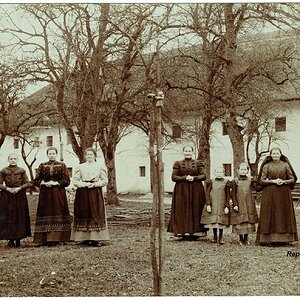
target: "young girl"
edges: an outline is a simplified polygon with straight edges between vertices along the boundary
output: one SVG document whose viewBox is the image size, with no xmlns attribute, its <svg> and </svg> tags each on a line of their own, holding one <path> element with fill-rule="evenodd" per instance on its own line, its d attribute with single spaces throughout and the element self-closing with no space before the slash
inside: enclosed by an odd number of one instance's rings
<svg viewBox="0 0 300 300">
<path fill-rule="evenodd" d="M 249 169 L 248 165 L 245 163 L 240 163 L 238 171 L 239 176 L 232 181 L 232 192 L 233 210 L 231 214 L 231 223 L 233 226 L 232 232 L 239 235 L 239 241 L 240 245 L 249 245 L 248 234 L 255 232 L 255 223 L 258 223 L 258 217 L 254 199 L 252 195 L 252 189 L 256 189 L 256 182 L 252 179 L 247 176 Z"/>
<path fill-rule="evenodd" d="M 9 166 L 0 171 L 0 190 L 1 188 L 0 197 L 0 239 L 5 239 L 9 240 L 8 247 L 20 247 L 20 243 L 21 239 L 31 236 L 30 219 L 26 194 L 26 190 L 30 185 L 25 170 L 17 166 L 18 158 L 16 154 L 10 154 L 8 157 Z"/>
<path fill-rule="evenodd" d="M 219 244 L 224 244 L 223 235 L 223 229 L 229 226 L 229 201 L 230 185 L 229 181 L 224 179 L 224 172 L 222 168 L 217 168 L 214 173 L 215 175 L 215 179 L 210 179 L 205 181 L 206 206 L 203 212 L 201 219 L 201 223 L 205 225 L 206 228 L 212 228 L 214 236 L 212 240 L 213 243 L 217 243 L 218 239 L 217 233 L 219 228 Z"/>
</svg>

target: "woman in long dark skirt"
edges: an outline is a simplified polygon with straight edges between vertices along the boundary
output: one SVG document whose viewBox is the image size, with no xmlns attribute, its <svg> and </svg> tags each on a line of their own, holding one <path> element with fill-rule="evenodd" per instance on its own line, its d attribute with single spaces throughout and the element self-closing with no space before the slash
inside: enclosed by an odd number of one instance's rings
<svg viewBox="0 0 300 300">
<path fill-rule="evenodd" d="M 280 149 L 276 147 L 270 151 L 270 155 L 264 161 L 261 166 L 258 179 L 263 187 L 261 201 L 260 218 L 257 233 L 257 243 L 263 244 L 282 245 L 291 242 L 298 241 L 297 228 L 294 207 L 292 202 L 291 189 L 297 181 L 297 177 L 287 157 L 283 155 Z"/>
<path fill-rule="evenodd" d="M 18 158 L 16 154 L 10 154 L 8 158 L 9 166 L 0 171 L 0 187 L 1 191 L 0 196 L 0 239 L 9 240 L 8 247 L 20 247 L 20 242 L 22 238 L 31 237 L 30 220 L 27 197 L 26 196 L 26 190 L 30 185 L 28 178 L 24 169 L 17 166 Z"/>
<path fill-rule="evenodd" d="M 184 159 L 180 161 L 176 161 L 173 166 L 172 179 L 175 183 L 172 201 L 171 215 L 168 227 L 168 232 L 171 232 L 186 239 L 185 235 L 193 236 L 195 232 L 198 236 L 207 236 L 207 230 L 201 222 L 201 217 L 205 202 L 205 194 L 202 182 L 206 179 L 205 169 L 203 163 L 192 158 L 193 152 L 193 147 L 189 146 L 183 147 Z"/>
<path fill-rule="evenodd" d="M 75 172 L 73 180 L 74 186 L 77 187 L 74 205 L 74 222 L 71 239 L 75 241 L 81 241 L 83 245 L 90 246 L 101 246 L 100 241 L 105 241 L 109 240 L 109 236 L 107 224 L 105 206 L 102 189 L 107 183 L 107 176 L 105 171 L 100 164 L 96 162 L 96 151 L 92 148 L 87 148 L 85 151 L 86 162 L 79 165 L 78 169 Z"/>
<path fill-rule="evenodd" d="M 70 179 L 68 170 L 65 164 L 57 161 L 56 160 L 58 152 L 55 147 L 49 147 L 47 150 L 47 155 L 50 161 L 43 163 L 41 163 L 37 171 L 37 175 L 33 183 L 40 188 L 39 198 L 37 210 L 37 214 L 33 242 L 42 244 L 43 245 L 53 246 L 59 244 L 59 242 L 66 242 L 70 240 L 72 217 L 70 216 L 66 194 L 65 188 L 70 184 Z"/>
</svg>

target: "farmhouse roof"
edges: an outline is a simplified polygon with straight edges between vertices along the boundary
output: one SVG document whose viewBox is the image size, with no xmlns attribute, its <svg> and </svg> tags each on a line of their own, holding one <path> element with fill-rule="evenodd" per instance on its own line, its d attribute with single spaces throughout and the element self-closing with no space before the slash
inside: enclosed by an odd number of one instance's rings
<svg viewBox="0 0 300 300">
<path fill-rule="evenodd" d="M 37 106 L 45 105 L 49 108 L 53 108 L 54 112 L 56 110 L 55 97 L 55 88 L 51 83 L 22 100 L 23 104 L 30 110 L 35 110 Z M 280 31 L 276 31 L 265 33 L 261 33 L 253 35 L 245 35 L 240 38 L 241 48 L 244 45 L 264 42 L 268 43 L 272 41 L 276 42 L 279 39 L 291 40 L 295 41 L 295 35 L 293 31 L 289 30 L 284 32 Z M 298 94 L 298 90 L 295 86 L 297 85 L 286 82 L 284 88 L 284 89 L 273 95 L 274 101 L 279 102 L 283 102 L 300 101 L 300 94 Z M 192 115 L 198 115 L 201 113 L 200 109 L 192 109 L 191 111 L 189 107 L 181 107 L 181 113 L 188 113 Z M 170 57 L 179 53 L 179 49 L 174 48 L 164 52 L 164 58 Z M 58 120 L 57 118 L 50 118 L 46 123 L 49 125 L 57 124 Z M 45 124 L 45 119 L 41 118 L 37 124 L 37 125 L 44 126 Z M 195 46 L 191 47 L 185 47 L 188 52 L 194 50 L 195 52 Z"/>
</svg>

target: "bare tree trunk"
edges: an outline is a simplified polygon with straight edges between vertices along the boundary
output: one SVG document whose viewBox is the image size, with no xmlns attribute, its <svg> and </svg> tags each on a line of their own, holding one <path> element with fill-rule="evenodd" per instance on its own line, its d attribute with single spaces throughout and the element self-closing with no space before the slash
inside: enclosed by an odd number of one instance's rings
<svg viewBox="0 0 300 300">
<path fill-rule="evenodd" d="M 64 107 L 64 103 L 65 91 L 64 93 L 65 86 L 62 84 L 57 84 L 56 87 L 56 98 L 57 110 L 61 118 L 61 121 L 66 131 L 73 149 L 74 153 L 78 156 L 80 163 L 84 163 L 84 151 L 82 147 L 78 143 L 75 136 L 74 129 L 73 129 L 67 116 Z"/>
<path fill-rule="evenodd" d="M 108 142 L 108 139 L 105 133 L 105 130 L 99 130 L 98 135 L 98 141 L 102 151 L 107 169 L 108 174 L 107 195 L 107 203 L 110 204 L 120 205 L 119 200 L 117 193 L 116 173 L 115 162 L 115 152 L 117 141 L 114 141 L 112 137 Z"/>
<path fill-rule="evenodd" d="M 240 163 L 245 162 L 245 156 L 244 145 L 243 136 L 241 132 L 241 127 L 238 123 L 236 117 L 237 116 L 231 115 L 226 121 L 226 125 L 229 137 L 231 142 L 233 153 L 233 158 L 234 176 L 238 176 L 238 168 Z"/>
<path fill-rule="evenodd" d="M 105 161 L 108 173 L 107 195 L 107 203 L 110 204 L 120 205 L 119 199 L 117 193 L 116 175 L 115 160 L 115 152 L 111 152 L 109 156 L 110 157 L 105 157 Z"/>
<path fill-rule="evenodd" d="M 5 140 L 6 136 L 7 135 L 3 133 L 1 134 L 0 135 L 0 150 Z"/>
<path fill-rule="evenodd" d="M 252 176 L 255 177 L 258 175 L 258 166 L 262 156 L 267 153 L 269 152 L 271 145 L 272 141 L 272 137 L 270 136 L 269 135 L 268 141 L 268 145 L 267 149 L 262 151 L 259 148 L 261 140 L 261 134 L 257 128 L 256 131 L 256 132 L 250 136 L 248 137 L 246 149 L 247 162 L 250 167 L 251 173 Z M 250 144 L 253 140 L 255 137 L 255 160 L 251 165 L 250 157 L 249 152 L 250 154 Z"/>
<path fill-rule="evenodd" d="M 205 166 L 206 174 L 207 174 L 207 178 L 210 178 L 210 164 L 211 166 L 210 157 L 210 132 L 212 121 L 210 116 L 209 115 L 205 115 L 203 119 L 202 126 L 201 126 L 198 138 L 198 155 L 197 159 L 202 160 Z"/>
<path fill-rule="evenodd" d="M 233 155 L 234 175 L 237 176 L 238 165 L 245 161 L 243 137 L 241 133 L 241 128 L 238 124 L 236 114 L 235 91 L 233 86 L 234 78 L 234 67 L 236 60 L 236 56 L 237 38 L 235 28 L 235 19 L 233 9 L 234 4 L 230 3 L 224 4 L 225 14 L 225 27 L 226 31 L 225 36 L 225 56 L 226 64 L 225 62 L 224 87 L 224 97 L 225 103 L 227 107 L 227 112 L 226 125 L 231 143 L 233 151 Z"/>
<path fill-rule="evenodd" d="M 25 152 L 25 139 L 22 139 L 21 142 L 21 155 L 23 160 L 27 167 L 29 171 L 29 176 L 31 183 L 34 179 L 33 168 L 33 164 L 34 164 L 36 160 L 36 155 L 34 158 L 32 162 L 30 164 L 27 160 L 27 156 Z M 31 186 L 29 190 L 31 195 L 32 195 L 32 193 L 36 191 L 36 187 L 34 186 L 35 185 Z"/>
<path fill-rule="evenodd" d="M 32 182 L 34 178 L 33 169 L 32 171 L 32 166 L 28 167 L 29 170 L 30 182 Z M 29 188 L 29 191 L 30 195 L 34 194 L 32 193 L 36 191 L 36 187 L 33 185 Z"/>
</svg>

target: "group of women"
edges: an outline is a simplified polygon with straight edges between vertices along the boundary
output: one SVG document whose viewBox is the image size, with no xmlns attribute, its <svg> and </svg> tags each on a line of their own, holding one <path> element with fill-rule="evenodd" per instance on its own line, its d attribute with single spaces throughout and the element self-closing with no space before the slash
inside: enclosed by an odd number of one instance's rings
<svg viewBox="0 0 300 300">
<path fill-rule="evenodd" d="M 262 244 L 274 244 L 298 241 L 297 228 L 294 207 L 292 202 L 291 191 L 297 180 L 296 175 L 287 157 L 283 155 L 279 148 L 274 148 L 270 151 L 270 155 L 262 163 L 257 180 L 250 179 L 247 175 L 249 168 L 245 163 L 241 163 L 238 171 L 240 175 L 232 181 L 225 180 L 223 170 L 216 169 L 215 174 L 217 178 L 206 180 L 205 167 L 201 161 L 192 159 L 193 153 L 193 148 L 189 146 L 183 148 L 184 160 L 176 161 L 173 166 L 172 179 L 175 183 L 168 231 L 184 238 L 193 238 L 195 233 L 199 236 L 206 236 L 210 227 L 214 233 L 213 242 L 217 242 L 217 232 L 219 228 L 219 243 L 223 245 L 223 229 L 232 224 L 234 233 L 240 234 L 240 244 L 249 244 L 248 234 L 255 232 L 255 223 L 258 223 L 256 242 Z M 77 187 L 74 204 L 74 219 L 70 214 L 65 189 L 70 183 L 69 173 L 65 164 L 56 160 L 58 152 L 55 147 L 49 147 L 47 151 L 48 161 L 40 164 L 33 182 L 29 182 L 25 170 L 17 165 L 18 158 L 16 154 L 10 154 L 8 158 L 9 166 L 0 171 L 0 240 L 8 240 L 8 247 L 20 247 L 21 239 L 31 236 L 29 209 L 25 191 L 32 185 L 40 187 L 33 241 L 39 245 L 53 246 L 62 242 L 77 241 L 86 246 L 100 246 L 99 241 L 109 240 L 105 207 L 102 189 L 107 183 L 107 176 L 105 171 L 96 160 L 96 151 L 92 148 L 85 149 L 85 156 L 86 162 L 79 165 L 74 174 L 73 183 Z M 252 196 L 251 188 L 262 191 L 259 221 L 257 215 L 255 203 Z M 228 204 L 232 197 L 233 207 Z"/>
<path fill-rule="evenodd" d="M 240 236 L 240 244 L 249 245 L 248 234 L 256 231 L 255 223 L 258 223 L 256 240 L 256 244 L 267 245 L 285 245 L 298 240 L 295 212 L 292 200 L 291 191 L 297 181 L 297 177 L 287 157 L 282 154 L 280 148 L 273 148 L 263 162 L 260 168 L 257 180 L 248 177 L 249 167 L 246 163 L 241 163 L 238 170 L 239 177 L 231 181 L 225 179 L 223 171 L 219 168 L 215 170 L 216 179 L 206 179 L 205 168 L 201 161 L 192 159 L 193 153 L 193 148 L 189 146 L 183 148 L 184 160 L 174 162 L 172 179 L 175 183 L 168 231 L 184 239 L 189 239 L 200 236 L 206 236 L 208 228 L 213 228 L 214 236 L 211 242 L 216 242 L 218 227 L 220 231 L 219 243 L 223 244 L 223 229 L 232 224 L 232 231 Z M 255 201 L 252 194 L 253 189 L 261 192 L 260 211 L 259 219 L 256 210 Z"/>
<path fill-rule="evenodd" d="M 29 182 L 25 170 L 17 165 L 18 158 L 16 154 L 10 154 L 8 158 L 9 166 L 0 171 L 0 240 L 8 240 L 8 247 L 20 247 L 20 243 L 21 239 L 31 236 L 30 219 L 27 199 L 25 191 L 29 187 L 33 185 L 39 187 L 39 198 L 37 207 L 35 227 L 33 237 L 33 242 L 39 245 L 55 246 L 60 243 L 64 243 L 70 240 L 80 242 L 86 246 L 100 246 L 99 241 L 109 240 L 104 200 L 102 191 L 102 187 L 107 184 L 107 176 L 105 171 L 100 164 L 96 162 L 96 151 L 92 148 L 85 149 L 85 156 L 86 162 L 79 165 L 79 167 L 75 170 L 73 184 L 77 187 L 74 204 L 74 218 L 70 215 L 65 188 L 70 184 L 70 179 L 68 170 L 65 164 L 56 160 L 58 152 L 54 146 L 47 149 L 48 161 L 40 164 L 33 182 Z"/>
</svg>

